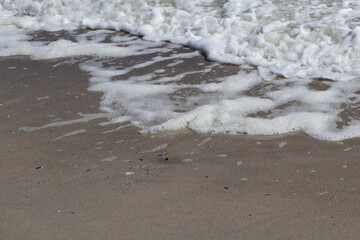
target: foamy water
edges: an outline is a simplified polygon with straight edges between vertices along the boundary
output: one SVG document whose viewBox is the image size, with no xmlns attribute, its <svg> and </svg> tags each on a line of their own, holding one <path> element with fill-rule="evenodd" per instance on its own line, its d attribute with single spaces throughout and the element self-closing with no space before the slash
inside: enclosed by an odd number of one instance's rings
<svg viewBox="0 0 360 240">
<path fill-rule="evenodd" d="M 337 140 L 360 136 L 359 88 L 360 66 L 360 2 L 353 0 L 344 1 L 234 0 L 225 1 L 207 0 L 160 0 L 156 1 L 138 0 L 75 0 L 71 1 L 57 0 L 38 1 L 32 0 L 0 0 L 0 56 L 28 55 L 33 59 L 71 58 L 73 62 L 79 62 L 82 70 L 91 73 L 90 90 L 105 92 L 100 108 L 109 113 L 112 121 L 128 121 L 145 131 L 158 131 L 185 128 L 198 132 L 261 134 L 275 134 L 300 131 L 320 139 Z M 197 49 L 213 62 L 205 62 L 197 51 L 183 50 L 175 44 L 182 44 Z M 36 37 L 36 30 L 52 31 L 52 37 Z M 144 40 L 124 34 L 115 34 L 114 31 L 124 30 L 134 35 L 144 36 Z M 81 33 L 72 31 L 81 28 L 89 28 L 97 30 Z M 78 60 L 78 56 L 92 56 L 90 60 Z M 226 63 L 238 65 L 229 72 Z M 115 60 L 126 56 L 129 62 Z M 214 77 L 214 72 L 223 72 Z M 164 44 L 165 40 L 174 44 Z M 68 32 L 55 32 L 61 30 Z"/>
</svg>

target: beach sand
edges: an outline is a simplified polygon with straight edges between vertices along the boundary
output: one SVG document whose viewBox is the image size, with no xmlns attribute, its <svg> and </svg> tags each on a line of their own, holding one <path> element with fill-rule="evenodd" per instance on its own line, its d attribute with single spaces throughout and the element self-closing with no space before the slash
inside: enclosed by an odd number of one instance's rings
<svg viewBox="0 0 360 240">
<path fill-rule="evenodd" d="M 272 136 L 239 136 L 198 134 L 185 129 L 151 134 L 139 134 L 137 129 L 125 123 L 105 125 L 100 123 L 107 122 L 105 115 L 98 110 L 101 93 L 87 91 L 89 75 L 79 70 L 77 64 L 59 64 L 64 60 L 42 61 L 32 61 L 25 57 L 0 59 L 0 224 L 0 239 L 88 239 L 304 239 L 358 239 L 360 235 L 360 161 L 360 139 L 337 142 L 320 141 L 300 133 Z M 53 122 L 61 122 L 64 126 L 50 126 L 32 131 L 18 130 L 24 127 L 40 127 Z M 82 119 L 75 123 L 69 120 Z"/>
</svg>

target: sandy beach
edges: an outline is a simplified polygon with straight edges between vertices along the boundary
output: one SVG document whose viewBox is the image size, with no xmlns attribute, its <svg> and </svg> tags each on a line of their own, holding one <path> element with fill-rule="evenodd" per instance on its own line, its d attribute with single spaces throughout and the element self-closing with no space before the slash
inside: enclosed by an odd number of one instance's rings
<svg viewBox="0 0 360 240">
<path fill-rule="evenodd" d="M 358 239 L 360 235 L 359 173 L 360 139 L 355 139 L 338 142 L 319 141 L 301 133 L 271 136 L 234 136 L 218 134 L 197 134 L 185 129 L 179 131 L 139 134 L 137 129 L 127 123 L 107 124 L 106 114 L 98 110 L 101 93 L 87 91 L 89 75 L 79 70 L 77 64 L 61 64 L 64 60 L 32 61 L 25 57 L 0 58 L 0 194 L 0 239 L 88 239 L 313 239 Z"/>
</svg>

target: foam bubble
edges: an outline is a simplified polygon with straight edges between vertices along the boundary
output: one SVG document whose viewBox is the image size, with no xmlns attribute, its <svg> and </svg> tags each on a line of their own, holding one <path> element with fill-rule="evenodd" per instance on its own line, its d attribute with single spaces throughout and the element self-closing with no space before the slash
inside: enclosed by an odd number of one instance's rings
<svg viewBox="0 0 360 240">
<path fill-rule="evenodd" d="M 0 9 L 2 16 L 0 20 L 0 25 L 6 26 L 11 25 L 27 29 L 35 29 L 54 30 L 82 28 L 123 30 L 146 37 L 145 39 L 154 41 L 167 40 L 177 43 L 186 44 L 199 49 L 206 53 L 209 59 L 228 63 L 241 64 L 249 64 L 266 69 L 273 73 L 288 77 L 319 77 L 337 80 L 349 80 L 359 76 L 360 72 L 358 57 L 360 49 L 358 48 L 360 27 L 357 27 L 360 5 L 359 1 L 351 1 L 341 4 L 335 1 L 318 0 L 315 2 L 306 0 L 301 2 L 277 1 L 220 1 L 213 0 L 169 1 L 135 1 L 125 0 L 118 2 L 109 0 L 93 1 L 69 1 L 51 0 L 40 3 L 34 0 L 0 0 Z M 58 42 L 54 48 L 70 44 L 67 42 Z M 79 53 L 84 49 L 79 45 Z M 92 52 L 91 48 L 85 50 Z M 109 49 L 108 54 L 113 54 Z"/>
<path fill-rule="evenodd" d="M 358 24 L 360 5 L 358 1 L 278 1 L 241 1 L 233 0 L 225 1 L 205 0 L 145 1 L 78 0 L 70 1 L 50 0 L 43 2 L 32 0 L 0 0 L 0 56 L 26 55 L 34 59 L 70 58 L 67 63 L 81 62 L 80 68 L 90 74 L 90 90 L 104 92 L 101 107 L 114 122 L 129 122 L 147 132 L 188 128 L 199 133 L 261 134 L 276 134 L 300 131 L 319 139 L 337 141 L 360 136 L 359 97 L 360 57 L 360 28 Z M 163 40 L 186 45 L 200 50 L 209 60 L 240 65 L 233 72 L 222 69 L 223 78 L 212 74 L 220 69 L 219 64 L 199 63 L 199 53 L 195 51 L 181 51 L 176 44 L 163 44 Z M 50 39 L 35 36 L 34 30 L 56 31 L 61 30 L 74 30 L 81 28 L 99 29 L 82 33 L 69 31 L 53 34 Z M 126 31 L 156 42 L 151 42 L 123 34 L 116 34 L 108 29 Z M 73 123 L 64 121 L 39 127 L 21 128 L 26 131 Z M 129 62 L 113 61 L 126 56 Z M 90 117 L 73 121 L 87 121 L 94 118 Z M 81 61 L 78 56 L 86 56 Z"/>
</svg>

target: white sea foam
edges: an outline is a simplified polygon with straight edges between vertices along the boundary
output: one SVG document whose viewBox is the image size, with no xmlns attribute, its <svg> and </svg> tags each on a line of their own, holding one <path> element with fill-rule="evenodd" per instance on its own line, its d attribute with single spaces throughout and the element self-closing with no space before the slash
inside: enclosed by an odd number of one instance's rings
<svg viewBox="0 0 360 240">
<path fill-rule="evenodd" d="M 127 125 L 122 125 L 114 129 L 102 132 L 104 134 L 106 134 L 117 131 L 124 128 L 132 126 L 129 124 L 125 124 Z"/>
<path fill-rule="evenodd" d="M 211 137 L 209 137 L 207 138 L 197 145 L 200 146 L 210 141 L 211 141 Z"/>
<path fill-rule="evenodd" d="M 139 153 L 145 153 L 154 152 L 158 151 L 163 150 L 169 145 L 165 143 L 165 144 L 160 145 L 152 149 L 143 151 Z"/>
<path fill-rule="evenodd" d="M 216 133 L 277 134 L 295 131 L 301 131 L 316 138 L 336 141 L 360 136 L 359 82 L 360 72 L 360 30 L 359 26 L 360 2 L 353 0 L 317 0 L 313 1 L 261 0 L 170 0 L 155 1 L 145 0 L 75 0 L 71 1 L 55 0 L 40 1 L 34 0 L 0 0 L 0 56 L 27 55 L 34 59 L 46 59 L 91 56 L 92 59 L 81 62 L 80 68 L 90 73 L 90 90 L 104 92 L 101 107 L 114 122 L 129 122 L 147 132 L 187 128 L 200 133 Z M 210 60 L 239 65 L 237 74 L 220 78 L 206 79 L 213 72 L 219 69 L 219 64 L 192 63 L 191 59 L 201 56 L 197 51 L 178 52 L 178 45 L 159 42 L 164 40 L 189 46 L 199 50 Z M 31 34 L 35 30 L 55 31 L 89 28 L 98 30 L 83 33 L 67 32 L 68 37 L 59 37 L 54 40 L 38 39 Z M 154 42 L 150 42 L 128 35 L 114 34 L 110 30 L 124 30 Z M 38 127 L 20 129 L 28 131 L 71 123 L 60 122 Z M 127 56 L 132 59 L 129 63 L 111 60 Z M 191 69 L 185 69 L 191 63 Z"/>
<path fill-rule="evenodd" d="M 287 144 L 287 142 L 280 142 L 279 144 L 279 148 L 284 148 Z"/>
<path fill-rule="evenodd" d="M 42 29 L 49 30 L 72 29 L 83 27 L 94 29 L 105 29 L 124 30 L 144 37 L 148 40 L 158 41 L 165 40 L 188 45 L 202 50 L 212 60 L 237 64 L 248 64 L 256 66 L 265 71 L 289 77 L 319 77 L 337 80 L 348 80 L 360 76 L 360 63 L 358 59 L 360 52 L 359 44 L 360 40 L 358 22 L 360 3 L 354 0 L 340 1 L 318 0 L 314 1 L 260 0 L 231 0 L 227 1 L 207 0 L 171 0 L 158 1 L 144 0 L 140 1 L 128 0 L 117 1 L 111 0 L 102 0 L 98 1 L 84 0 L 65 1 L 61 0 L 50 0 L 42 2 L 34 0 L 0 0 L 1 12 L 0 25 L 20 27 L 26 29 Z M 54 48 L 66 46 L 70 43 L 65 41 L 56 43 Z M 113 54 L 112 50 L 107 51 L 107 46 L 102 46 L 107 54 Z M 91 49 L 99 46 L 94 43 L 93 48 L 86 48 L 87 52 L 91 53 Z M 78 45 L 79 54 L 83 52 L 83 47 Z"/>
<path fill-rule="evenodd" d="M 186 163 L 189 163 L 194 161 L 194 160 L 190 158 L 186 158 L 186 159 L 181 160 Z"/>
<path fill-rule="evenodd" d="M 79 123 L 88 122 L 92 120 L 102 118 L 106 118 L 107 116 L 108 115 L 103 113 L 93 114 L 84 114 L 80 113 L 78 114 L 81 118 L 76 119 L 72 120 L 64 121 L 53 122 L 39 127 L 23 127 L 19 128 L 19 131 L 32 131 L 39 130 L 44 128 L 55 127 L 63 126 L 73 124 Z"/>
<path fill-rule="evenodd" d="M 83 133 L 87 131 L 84 129 L 80 129 L 82 130 L 77 130 L 63 135 L 54 139 L 50 140 L 53 141 L 55 141 L 61 139 L 65 137 L 77 135 Z"/>
<path fill-rule="evenodd" d="M 117 156 L 113 156 L 100 160 L 100 162 L 111 162 L 117 159 Z"/>
</svg>

